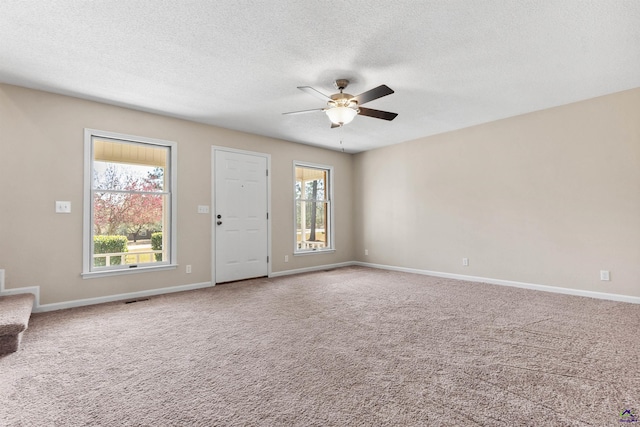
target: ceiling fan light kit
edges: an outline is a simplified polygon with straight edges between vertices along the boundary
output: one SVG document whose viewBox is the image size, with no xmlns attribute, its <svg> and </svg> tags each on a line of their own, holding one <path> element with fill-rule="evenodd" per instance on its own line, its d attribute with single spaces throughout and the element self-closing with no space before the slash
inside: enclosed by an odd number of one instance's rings
<svg viewBox="0 0 640 427">
<path fill-rule="evenodd" d="M 299 89 L 321 99 L 327 101 L 327 108 L 299 111 L 282 114 L 297 114 L 315 111 L 324 111 L 327 115 L 332 123 L 331 128 L 340 127 L 351 122 L 357 114 L 390 121 L 398 115 L 394 113 L 366 108 L 359 108 L 359 105 L 366 103 L 395 92 L 387 86 L 382 85 L 356 96 L 343 92 L 350 82 L 346 79 L 338 79 L 334 83 L 339 92 L 330 96 L 324 94 L 309 86 L 300 86 Z"/>
<path fill-rule="evenodd" d="M 358 113 L 359 110 L 348 107 L 333 107 L 325 110 L 325 112 L 331 121 L 331 122 L 340 126 L 350 123 L 355 117 Z"/>
</svg>

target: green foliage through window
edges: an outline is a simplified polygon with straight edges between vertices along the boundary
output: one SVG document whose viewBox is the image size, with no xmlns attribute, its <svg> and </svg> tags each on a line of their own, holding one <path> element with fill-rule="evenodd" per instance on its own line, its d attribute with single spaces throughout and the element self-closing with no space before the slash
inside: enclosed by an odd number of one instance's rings
<svg viewBox="0 0 640 427">
<path fill-rule="evenodd" d="M 127 245 L 128 245 L 127 237 L 125 236 L 97 235 L 99 236 L 94 236 L 94 254 L 121 253 L 128 251 Z M 94 266 L 105 266 L 107 262 L 106 256 L 104 257 L 94 257 Z M 110 265 L 118 265 L 122 264 L 122 256 L 110 256 Z"/>
<path fill-rule="evenodd" d="M 151 234 L 151 246 L 152 250 L 162 250 L 163 238 L 162 232 L 156 232 Z M 155 256 L 155 260 L 158 261 L 162 261 L 162 253 L 156 253 Z"/>
</svg>

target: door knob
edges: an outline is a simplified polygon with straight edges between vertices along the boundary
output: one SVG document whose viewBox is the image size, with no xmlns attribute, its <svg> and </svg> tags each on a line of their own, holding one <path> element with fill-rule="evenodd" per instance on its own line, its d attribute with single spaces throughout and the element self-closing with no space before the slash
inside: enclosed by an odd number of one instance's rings
<svg viewBox="0 0 640 427">
<path fill-rule="evenodd" d="M 218 219 L 221 219 L 221 215 L 219 213 L 217 216 Z"/>
<path fill-rule="evenodd" d="M 217 221 L 217 225 L 221 225 L 222 223 L 222 221 Z"/>
</svg>

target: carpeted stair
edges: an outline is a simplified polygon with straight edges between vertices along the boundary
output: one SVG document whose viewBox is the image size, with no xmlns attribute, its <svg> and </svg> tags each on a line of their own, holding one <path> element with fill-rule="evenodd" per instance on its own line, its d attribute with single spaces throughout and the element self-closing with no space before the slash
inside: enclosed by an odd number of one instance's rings
<svg viewBox="0 0 640 427">
<path fill-rule="evenodd" d="M 28 323 L 30 318 L 35 297 L 32 293 L 23 294 L 0 296 L 0 356 L 17 351 L 19 347 L 23 332 L 27 329 Z"/>
</svg>

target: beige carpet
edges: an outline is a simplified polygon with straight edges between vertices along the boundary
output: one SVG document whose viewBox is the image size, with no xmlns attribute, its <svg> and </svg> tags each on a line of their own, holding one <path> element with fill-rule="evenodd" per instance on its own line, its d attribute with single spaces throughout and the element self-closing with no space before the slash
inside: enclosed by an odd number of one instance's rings
<svg viewBox="0 0 640 427">
<path fill-rule="evenodd" d="M 640 408 L 640 346 L 638 342 L 640 306 L 636 305 L 356 267 L 331 271 L 234 283 L 201 290 L 150 298 L 133 304 L 115 303 L 33 315 L 19 352 L 0 358 L 0 426 L 175 426 L 180 425 L 219 426 L 601 426 L 634 425 L 621 423 L 621 411 Z"/>
</svg>

